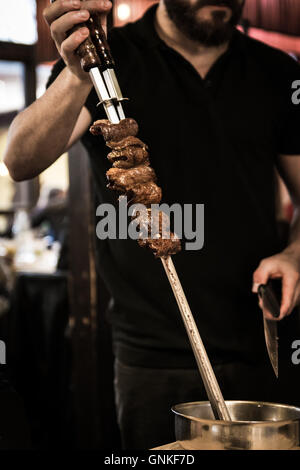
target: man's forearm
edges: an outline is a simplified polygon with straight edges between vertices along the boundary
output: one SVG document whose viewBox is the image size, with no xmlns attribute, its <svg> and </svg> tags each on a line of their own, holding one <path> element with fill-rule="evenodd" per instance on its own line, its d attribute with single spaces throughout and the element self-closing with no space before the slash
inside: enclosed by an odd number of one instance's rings
<svg viewBox="0 0 300 470">
<path fill-rule="evenodd" d="M 65 68 L 41 98 L 18 115 L 11 125 L 8 136 L 8 143 L 4 159 L 12 177 L 16 180 L 21 180 L 31 178 L 37 175 L 52 164 L 65 150 L 81 110 L 92 87 L 90 81 L 82 82 L 66 68 Z"/>
<path fill-rule="evenodd" d="M 300 262 L 300 206 L 295 206 L 293 219 L 291 224 L 290 231 L 290 235 L 289 242 L 287 248 L 283 251 L 292 253 L 299 258 L 299 264 Z"/>
</svg>

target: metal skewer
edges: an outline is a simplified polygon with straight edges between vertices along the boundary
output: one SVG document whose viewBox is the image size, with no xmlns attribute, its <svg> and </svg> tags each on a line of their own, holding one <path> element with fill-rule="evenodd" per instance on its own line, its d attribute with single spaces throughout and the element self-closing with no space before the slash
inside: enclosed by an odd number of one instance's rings
<svg viewBox="0 0 300 470">
<path fill-rule="evenodd" d="M 175 297 L 192 347 L 199 371 L 203 381 L 215 418 L 226 421 L 230 421 L 231 419 L 219 386 L 199 333 L 199 332 L 188 303 L 171 257 L 170 256 L 166 258 L 160 258 L 173 291 Z M 103 78 L 108 90 L 113 90 L 112 81 L 117 82 L 116 76 L 112 79 L 111 75 L 104 72 Z M 106 109 L 109 121 L 110 120 L 108 110 Z M 117 106 L 122 106 L 119 102 Z M 116 102 L 117 100 L 112 101 Z"/>
<path fill-rule="evenodd" d="M 226 421 L 230 421 L 231 419 L 219 386 L 214 373 L 194 319 L 188 303 L 171 257 L 161 258 L 162 263 L 173 291 L 175 297 L 190 341 L 198 367 L 201 376 L 211 405 L 215 418 Z"/>
<path fill-rule="evenodd" d="M 104 108 L 109 121 L 116 124 L 120 121 L 120 117 L 116 109 L 112 99 L 108 91 L 106 84 L 100 71 L 98 67 L 90 69 L 89 73 L 95 89 L 97 93 L 98 97 L 100 101 L 99 104 L 102 104 Z"/>
<path fill-rule="evenodd" d="M 82 69 L 89 73 L 101 104 L 103 105 L 109 121 L 114 124 L 119 123 L 125 116 L 121 103 L 124 99 L 122 95 L 114 69 L 114 63 L 105 34 L 97 17 L 92 16 L 88 21 L 86 25 L 89 27 L 90 35 L 79 47 L 77 52 L 81 59 L 81 63 Z M 186 298 L 171 257 L 161 259 L 164 268 L 176 299 L 196 360 L 215 418 L 226 421 L 231 421 L 230 416 L 214 373 Z"/>
<path fill-rule="evenodd" d="M 213 413 L 216 419 L 227 421 L 231 420 L 230 416 L 213 370 L 202 341 L 196 324 L 179 279 L 171 257 L 170 256 L 166 258 L 160 258 L 173 291 L 175 297 L 190 341 L 198 367 L 201 376 L 212 408 Z M 104 80 L 109 90 L 111 84 L 105 80 L 110 80 L 110 76 L 104 75 Z M 107 113 L 110 120 L 108 112 Z"/>
</svg>

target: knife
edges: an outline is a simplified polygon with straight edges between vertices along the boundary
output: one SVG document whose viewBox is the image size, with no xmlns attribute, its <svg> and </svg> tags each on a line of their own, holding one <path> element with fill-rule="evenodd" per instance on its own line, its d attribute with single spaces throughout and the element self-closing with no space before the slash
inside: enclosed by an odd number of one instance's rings
<svg viewBox="0 0 300 470">
<path fill-rule="evenodd" d="M 263 316 L 264 328 L 264 332 L 267 350 L 271 363 L 272 367 L 277 378 L 278 378 L 278 328 L 276 320 L 270 320 L 264 316 L 266 312 L 270 313 L 274 318 L 274 319 L 279 318 L 280 314 L 281 296 L 281 280 L 271 280 L 265 285 L 260 285 L 258 288 L 258 294 L 262 301 Z"/>
</svg>

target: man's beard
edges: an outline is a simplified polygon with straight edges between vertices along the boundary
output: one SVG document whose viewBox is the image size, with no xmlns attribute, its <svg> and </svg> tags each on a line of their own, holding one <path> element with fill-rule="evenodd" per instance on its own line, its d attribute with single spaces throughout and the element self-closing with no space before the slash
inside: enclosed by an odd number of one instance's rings
<svg viewBox="0 0 300 470">
<path fill-rule="evenodd" d="M 192 40 L 207 46 L 217 46 L 227 42 L 231 39 L 234 30 L 240 19 L 242 13 L 244 2 L 240 3 L 239 0 L 198 0 L 195 5 L 190 6 L 190 0 L 164 0 L 167 12 L 169 17 L 180 31 L 188 38 Z M 202 6 L 226 6 L 230 8 L 232 12 L 231 18 L 227 21 L 224 20 L 225 16 L 223 11 L 217 10 L 212 13 L 212 20 L 197 19 L 197 14 Z"/>
</svg>

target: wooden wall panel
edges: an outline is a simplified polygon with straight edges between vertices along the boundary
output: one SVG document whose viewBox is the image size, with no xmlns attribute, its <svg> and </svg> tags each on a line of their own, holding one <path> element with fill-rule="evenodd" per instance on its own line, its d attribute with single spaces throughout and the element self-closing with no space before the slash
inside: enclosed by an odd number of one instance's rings
<svg viewBox="0 0 300 470">
<path fill-rule="evenodd" d="M 38 63 L 43 62 L 55 61 L 58 57 L 58 53 L 55 45 L 51 37 L 49 27 L 45 21 L 43 17 L 43 11 L 49 4 L 51 0 L 36 0 L 37 6 L 37 24 L 38 34 L 37 55 L 37 59 Z"/>
<path fill-rule="evenodd" d="M 91 449 L 118 448 L 118 434 L 114 404 L 113 379 L 113 362 L 110 329 L 105 318 L 109 295 L 103 282 L 97 275 L 95 253 L 95 210 L 89 162 L 87 153 L 82 144 L 78 143 L 69 150 L 69 171 L 70 177 L 69 200 L 69 234 L 69 258 L 70 262 L 69 287 L 70 316 L 69 321 L 72 350 L 72 385 L 77 443 L 79 449 Z"/>
<path fill-rule="evenodd" d="M 300 36 L 300 0 L 246 0 L 244 12 L 244 17 L 249 19 L 252 25 L 253 26 L 270 31 L 275 31 L 287 34 Z M 141 17 L 146 10 L 153 4 L 158 2 L 158 0 L 114 0 L 114 23 L 116 26 L 120 26 L 129 21 L 134 21 Z M 121 21 L 118 19 L 116 14 L 117 8 L 122 3 L 129 5 L 131 9 L 131 15 L 129 20 Z"/>
<path fill-rule="evenodd" d="M 300 0 L 246 0 L 246 3 L 244 13 L 244 17 L 248 18 L 253 26 L 270 31 L 275 31 L 292 35 L 300 36 L 300 24 L 299 20 L 300 16 Z"/>
</svg>

